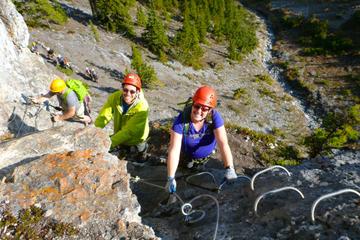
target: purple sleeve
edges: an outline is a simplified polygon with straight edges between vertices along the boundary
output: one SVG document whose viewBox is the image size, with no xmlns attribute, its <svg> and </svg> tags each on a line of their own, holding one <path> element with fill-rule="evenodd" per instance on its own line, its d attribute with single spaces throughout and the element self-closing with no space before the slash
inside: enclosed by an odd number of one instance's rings
<svg viewBox="0 0 360 240">
<path fill-rule="evenodd" d="M 183 120 L 182 113 L 180 113 L 176 118 L 173 123 L 172 130 L 177 133 L 182 134 L 183 134 Z"/>
<path fill-rule="evenodd" d="M 218 111 L 214 110 L 213 111 L 212 115 L 213 114 L 212 120 L 213 118 L 214 129 L 216 129 L 224 125 L 224 121 L 221 115 Z"/>
</svg>

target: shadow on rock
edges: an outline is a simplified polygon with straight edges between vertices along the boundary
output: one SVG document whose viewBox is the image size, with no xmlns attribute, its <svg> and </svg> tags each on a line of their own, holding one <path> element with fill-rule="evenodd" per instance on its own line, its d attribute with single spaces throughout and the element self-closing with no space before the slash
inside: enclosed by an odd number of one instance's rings
<svg viewBox="0 0 360 240">
<path fill-rule="evenodd" d="M 115 69 L 112 69 L 107 67 L 101 66 L 91 62 L 88 63 L 95 67 L 104 71 L 111 76 L 114 80 L 119 81 L 121 80 L 119 79 L 123 79 L 124 75 L 123 73 Z"/>
<path fill-rule="evenodd" d="M 86 26 L 88 25 L 89 20 L 91 20 L 93 16 L 79 9 L 73 7 L 64 3 L 60 3 L 62 7 L 66 10 L 68 16 L 69 16 L 76 21 L 77 21 L 82 24 Z"/>
<path fill-rule="evenodd" d="M 109 93 L 113 93 L 118 90 L 120 90 L 112 87 L 100 87 L 94 86 L 92 87 L 101 91 Z"/>
<path fill-rule="evenodd" d="M 13 171 L 19 166 L 29 163 L 39 158 L 38 156 L 34 157 L 31 157 L 24 159 L 21 161 L 8 166 L 1 169 L 0 170 L 0 179 L 1 179 L 6 176 L 7 177 L 11 176 Z M 7 182 L 11 182 L 11 178 L 10 180 L 7 180 Z"/>
<path fill-rule="evenodd" d="M 9 119 L 8 120 L 8 130 L 16 137 L 20 137 L 28 133 L 34 132 L 38 131 L 38 129 L 34 127 L 27 125 L 24 121 L 25 116 L 26 118 L 26 113 L 23 114 L 25 115 L 21 118 L 20 116 L 13 112 Z"/>
</svg>

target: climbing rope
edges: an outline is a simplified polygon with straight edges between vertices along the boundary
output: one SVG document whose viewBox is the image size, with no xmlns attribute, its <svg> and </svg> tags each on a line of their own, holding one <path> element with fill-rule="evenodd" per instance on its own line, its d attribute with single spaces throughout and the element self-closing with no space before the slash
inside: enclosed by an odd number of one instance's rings
<svg viewBox="0 0 360 240">
<path fill-rule="evenodd" d="M 192 223 L 197 222 L 201 220 L 205 217 L 205 212 L 202 210 L 192 210 L 193 207 L 192 207 L 191 203 L 196 200 L 200 198 L 205 197 L 212 199 L 215 203 L 217 207 L 217 213 L 215 229 L 213 237 L 214 240 L 216 239 L 218 228 L 219 223 L 220 211 L 219 203 L 217 199 L 211 195 L 207 194 L 202 194 L 198 196 L 195 197 L 188 202 L 185 203 L 180 197 L 180 196 L 175 193 L 172 193 L 181 202 L 181 211 L 182 213 L 185 217 L 185 221 L 188 223 Z M 148 182 L 142 179 L 139 179 L 141 178 L 137 176 L 135 177 L 131 177 L 130 180 L 131 181 L 135 183 L 142 183 L 155 187 L 162 189 L 166 192 L 166 188 L 162 186 Z M 191 215 L 197 214 L 195 213 L 200 213 L 200 217 L 196 218 L 197 219 L 191 219 Z"/>
<path fill-rule="evenodd" d="M 222 190 L 223 186 L 227 184 L 228 182 L 226 178 L 225 178 L 218 184 L 213 174 L 209 172 L 201 172 L 191 175 L 190 175 L 185 178 L 185 182 L 189 184 L 190 185 L 207 190 L 212 191 L 217 191 L 218 193 Z M 211 176 L 213 182 L 216 186 L 216 188 L 208 188 L 191 182 L 190 179 L 194 177 L 200 176 L 203 175 L 207 175 Z M 243 178 L 248 180 L 251 181 L 251 180 L 248 176 L 244 175 L 237 175 L 237 179 L 239 179 Z"/>
<path fill-rule="evenodd" d="M 24 106 L 25 104 L 25 109 L 23 115 L 21 119 L 21 124 L 16 133 L 15 138 L 19 137 L 24 126 L 26 117 L 27 116 L 30 118 L 34 118 L 34 124 L 35 124 L 34 128 L 38 129 L 38 119 L 42 110 L 43 110 L 45 106 L 45 110 L 49 113 L 52 118 L 55 114 L 50 111 L 50 106 L 59 111 L 58 107 L 52 105 L 47 101 L 41 104 L 35 103 L 31 101 L 29 96 L 22 95 L 22 102 Z M 8 121 L 8 125 L 9 124 L 16 120 L 15 111 L 15 106 L 11 115 L 14 116 Z M 29 107 L 33 107 L 33 106 L 37 107 L 35 113 L 33 114 L 29 112 Z M 54 122 L 52 122 L 52 127 L 54 127 Z"/>
</svg>

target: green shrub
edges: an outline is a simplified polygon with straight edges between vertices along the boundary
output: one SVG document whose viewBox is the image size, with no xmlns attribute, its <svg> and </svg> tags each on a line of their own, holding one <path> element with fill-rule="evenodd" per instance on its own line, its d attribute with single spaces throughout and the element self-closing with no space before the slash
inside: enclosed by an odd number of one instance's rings
<svg viewBox="0 0 360 240">
<path fill-rule="evenodd" d="M 328 22 L 326 21 L 322 21 L 317 18 L 313 16 L 304 22 L 303 26 L 301 26 L 303 36 L 311 36 L 311 38 L 319 39 L 323 39 L 323 40 L 327 38 L 329 29 L 328 28 Z"/>
<path fill-rule="evenodd" d="M 314 130 L 314 132 L 309 136 L 305 138 L 304 142 L 306 146 L 310 148 L 310 154 L 313 158 L 319 154 L 328 154 L 332 148 L 341 148 L 346 147 L 346 145 L 352 142 L 357 141 L 360 137 L 360 133 L 357 129 L 360 123 L 360 103 L 351 107 L 343 112 L 332 112 L 327 115 L 324 119 L 321 127 Z"/>
<path fill-rule="evenodd" d="M 258 82 L 265 82 L 270 85 L 271 85 L 275 82 L 274 81 L 270 75 L 266 74 L 267 75 L 256 75 L 255 77 L 255 81 Z"/>
<path fill-rule="evenodd" d="M 51 239 L 60 237 L 71 236 L 78 234 L 78 230 L 72 224 L 60 222 L 45 217 L 45 211 L 39 208 L 34 206 L 30 206 L 30 208 L 20 210 L 17 217 L 14 217 L 8 209 L 5 209 L 0 220 L 0 228 L 3 232 L 2 231 L 2 236 L 7 236 L 2 239 L 31 239 L 36 240 L 47 239 Z"/>
<path fill-rule="evenodd" d="M 221 30 L 221 34 L 226 36 L 226 38 L 229 43 L 228 51 L 229 53 L 229 58 L 233 60 L 241 61 L 243 57 L 247 54 L 251 53 L 258 45 L 258 40 L 256 36 L 256 25 L 254 20 L 247 10 L 242 7 L 238 6 L 235 1 L 230 0 L 225 2 L 225 10 L 223 24 L 220 28 Z M 221 13 L 215 13 L 218 15 Z"/>
<path fill-rule="evenodd" d="M 236 133 L 249 136 L 250 137 L 252 141 L 256 142 L 260 141 L 264 143 L 265 144 L 270 144 L 270 143 L 274 144 L 276 141 L 275 137 L 273 135 L 255 131 L 251 129 L 242 127 L 235 124 L 230 123 L 226 123 L 225 126 L 227 128 L 232 129 L 236 131 Z"/>
<path fill-rule="evenodd" d="M 28 26 L 33 27 L 50 27 L 51 23 L 60 25 L 64 25 L 67 22 L 68 18 L 65 11 L 61 6 L 58 1 L 54 0 L 55 1 L 43 0 L 35 0 L 23 1 L 15 0 L 14 3 L 18 11 L 23 15 L 26 22 Z"/>
<path fill-rule="evenodd" d="M 272 127 L 271 133 L 276 136 L 283 137 L 285 136 L 284 132 L 280 129 L 275 127 L 273 129 Z"/>
<path fill-rule="evenodd" d="M 281 19 L 283 26 L 289 29 L 297 28 L 301 26 L 302 25 L 304 21 L 304 17 L 302 16 L 293 16 L 285 13 L 282 17 Z"/>
<path fill-rule="evenodd" d="M 155 11 L 151 10 L 149 13 L 148 20 L 145 31 L 142 35 L 142 37 L 144 40 L 149 49 L 158 56 L 163 55 L 164 55 L 166 51 L 169 46 L 169 41 L 167 36 L 163 25 L 161 19 L 157 16 Z"/>
<path fill-rule="evenodd" d="M 237 100 L 241 98 L 245 95 L 247 94 L 247 93 L 246 89 L 242 88 L 239 88 L 235 90 L 233 96 L 234 99 Z"/>
<path fill-rule="evenodd" d="M 144 86 L 149 88 L 152 87 L 162 85 L 162 84 L 159 80 L 156 75 L 156 73 L 153 67 L 143 62 L 142 56 L 140 51 L 137 47 L 136 45 L 132 45 L 132 60 L 131 64 L 132 68 L 134 68 L 139 75 L 141 79 Z"/>
<path fill-rule="evenodd" d="M 294 80 L 298 80 L 300 78 L 300 74 L 298 68 L 294 67 L 292 68 L 288 68 L 285 74 L 285 75 L 287 79 L 288 80 L 292 81 Z"/>
<path fill-rule="evenodd" d="M 136 18 L 137 20 L 137 25 L 144 27 L 147 25 L 147 17 L 145 13 L 141 7 L 138 7 L 137 10 Z"/>
<path fill-rule="evenodd" d="M 67 75 L 67 76 L 71 76 L 73 74 L 73 70 L 68 68 L 64 68 L 59 65 L 56 65 L 57 70 Z"/>
<path fill-rule="evenodd" d="M 121 33 L 130 37 L 134 36 L 135 32 L 134 33 L 133 23 L 131 17 L 129 13 L 129 9 L 135 4 L 135 0 L 91 0 L 90 3 L 92 7 L 93 14 L 97 21 L 105 27 L 108 31 Z"/>
<path fill-rule="evenodd" d="M 272 99 L 276 100 L 276 96 L 275 92 L 272 91 L 266 88 L 261 88 L 263 89 L 258 89 L 258 91 L 261 97 L 265 97 L 266 96 L 271 98 Z"/>
<path fill-rule="evenodd" d="M 91 19 L 89 23 L 92 33 L 93 32 L 94 37 L 96 41 L 96 42 L 100 42 L 100 35 L 97 28 L 92 22 Z"/>
<path fill-rule="evenodd" d="M 174 41 L 175 46 L 175 51 L 172 55 L 181 62 L 186 65 L 191 66 L 195 69 L 199 69 L 202 67 L 201 58 L 204 52 L 201 47 L 199 41 L 199 36 L 193 20 L 191 20 L 190 12 L 186 12 L 188 13 L 184 16 L 184 21 L 181 29 L 176 35 Z"/>
<path fill-rule="evenodd" d="M 290 65 L 289 61 L 281 61 L 283 62 L 278 62 L 277 65 L 282 68 L 286 70 L 287 69 L 288 69 Z"/>
</svg>

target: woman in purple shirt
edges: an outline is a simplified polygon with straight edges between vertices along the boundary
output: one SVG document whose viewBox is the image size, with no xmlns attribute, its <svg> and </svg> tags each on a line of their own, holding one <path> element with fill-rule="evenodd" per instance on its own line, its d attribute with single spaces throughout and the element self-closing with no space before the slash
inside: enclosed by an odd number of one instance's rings
<svg viewBox="0 0 360 240">
<path fill-rule="evenodd" d="M 192 106 L 183 110 L 175 120 L 171 132 L 171 136 L 167 162 L 167 168 L 168 180 L 165 188 L 171 193 L 176 192 L 176 186 L 175 175 L 180 159 L 180 153 L 187 163 L 187 167 L 191 168 L 193 163 L 201 162 L 213 153 L 217 145 L 219 145 L 220 152 L 226 169 L 225 174 L 225 178 L 228 180 L 233 180 L 237 178 L 234 168 L 232 154 L 228 143 L 226 131 L 224 125 L 224 121 L 219 113 L 215 109 L 217 101 L 215 90 L 208 86 L 201 86 L 195 93 L 192 99 Z"/>
</svg>

